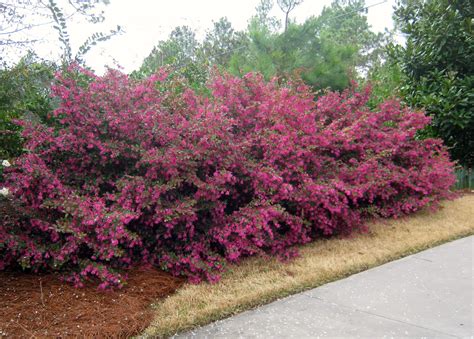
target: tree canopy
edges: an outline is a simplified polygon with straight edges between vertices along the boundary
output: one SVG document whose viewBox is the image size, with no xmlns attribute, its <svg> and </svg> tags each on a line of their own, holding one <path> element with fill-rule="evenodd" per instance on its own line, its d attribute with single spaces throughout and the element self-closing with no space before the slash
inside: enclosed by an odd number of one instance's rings
<svg viewBox="0 0 474 339">
<path fill-rule="evenodd" d="M 350 85 L 350 80 L 369 67 L 379 56 L 381 49 L 385 42 L 385 35 L 372 32 L 366 18 L 364 1 L 360 0 L 344 2 L 336 1 L 322 11 L 321 15 L 311 17 L 301 24 L 292 21 L 288 14 L 302 1 L 279 1 L 278 4 L 285 14 L 285 29 L 281 30 L 281 21 L 270 14 L 275 2 L 271 0 L 262 0 L 256 8 L 256 13 L 250 20 L 246 31 L 241 32 L 235 31 L 230 22 L 225 18 L 219 19 L 207 33 L 202 43 L 198 42 L 193 31 L 188 27 L 176 27 L 167 39 L 159 42 L 144 61 L 136 75 L 148 75 L 161 66 L 168 65 L 192 82 L 203 83 L 211 67 L 224 69 L 236 75 L 241 75 L 251 72 L 261 72 L 267 80 L 276 76 L 282 79 L 299 76 L 316 90 L 328 88 L 341 91 Z"/>
<path fill-rule="evenodd" d="M 230 72 L 241 75 L 251 71 L 260 71 L 267 79 L 274 76 L 285 77 L 297 74 L 315 89 L 330 88 L 336 90 L 341 90 L 350 86 L 350 79 L 356 77 L 358 72 L 370 66 L 374 59 L 378 58 L 386 37 L 382 33 L 377 34 L 371 31 L 364 10 L 365 6 L 364 1 L 354 1 L 343 3 L 335 1 L 329 7 L 325 7 L 320 15 L 311 17 L 301 24 L 290 21 L 286 30 L 281 33 L 268 17 L 269 7 L 260 6 L 260 12 L 250 22 L 248 29 L 248 48 L 236 52 L 231 63 Z M 267 9 L 265 13 L 261 8 Z"/>
<path fill-rule="evenodd" d="M 464 165 L 470 166 L 474 165 L 474 42 L 473 28 L 474 6 L 471 0 L 404 0 L 399 2 L 395 14 L 396 23 L 401 31 L 407 38 L 405 46 L 396 46 L 392 48 L 391 59 L 399 64 L 404 76 L 401 80 L 400 90 L 402 95 L 408 104 L 414 107 L 425 109 L 432 118 L 430 128 L 425 131 L 425 135 L 441 137 L 450 148 L 452 156 Z"/>
<path fill-rule="evenodd" d="M 0 61 L 6 62 L 5 56 L 21 54 L 25 51 L 33 51 L 37 44 L 44 41 L 40 36 L 49 30 L 56 32 L 57 40 L 48 43 L 58 42 L 58 51 L 60 50 L 60 59 L 65 62 L 76 61 L 83 64 L 83 56 L 94 46 L 101 41 L 106 41 L 123 30 L 118 26 L 108 32 L 96 32 L 85 40 L 76 51 L 72 50 L 68 26 L 71 20 L 79 19 L 88 24 L 96 24 L 104 21 L 104 11 L 101 5 L 107 5 L 109 0 L 5 0 L 0 3 Z M 41 34 L 33 32 L 38 29 L 43 29 Z"/>
</svg>

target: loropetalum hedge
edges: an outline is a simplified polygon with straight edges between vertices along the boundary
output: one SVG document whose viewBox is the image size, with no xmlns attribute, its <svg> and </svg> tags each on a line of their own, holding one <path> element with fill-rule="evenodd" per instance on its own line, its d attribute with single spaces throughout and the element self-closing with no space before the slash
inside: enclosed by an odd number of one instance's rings
<svg viewBox="0 0 474 339">
<path fill-rule="evenodd" d="M 86 279 L 99 280 L 101 288 L 122 286 L 127 268 L 142 264 L 155 265 L 196 282 L 204 279 L 216 281 L 226 262 L 236 262 L 242 257 L 259 254 L 288 258 L 295 254 L 293 245 L 306 243 L 318 237 L 348 233 L 364 227 L 364 220 L 371 217 L 397 217 L 450 197 L 449 187 L 454 183 L 453 166 L 441 141 L 435 139 L 417 140 L 415 133 L 430 121 L 424 114 L 403 108 L 395 101 L 386 101 L 374 112 L 365 107 L 371 91 L 354 89 L 341 93 L 328 93 L 316 100 L 308 87 L 300 83 L 265 82 L 258 74 L 249 74 L 242 78 L 216 74 L 209 84 L 207 94 L 197 94 L 184 85 L 172 80 L 162 71 L 142 81 L 133 80 L 116 70 L 99 77 L 73 65 L 68 73 L 58 74 L 52 93 L 60 103 L 47 124 L 21 120 L 27 152 L 15 160 L 5 171 L 5 185 L 11 193 L 7 203 L 17 212 L 5 218 L 0 226 L 0 269 L 22 266 L 31 270 L 55 270 L 63 272 L 67 280 L 80 286 Z"/>
</svg>

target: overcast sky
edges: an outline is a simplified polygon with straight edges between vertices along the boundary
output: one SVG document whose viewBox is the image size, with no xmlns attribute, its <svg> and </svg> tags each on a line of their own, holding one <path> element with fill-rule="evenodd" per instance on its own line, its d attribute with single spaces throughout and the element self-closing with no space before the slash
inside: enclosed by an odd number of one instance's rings
<svg viewBox="0 0 474 339">
<path fill-rule="evenodd" d="M 198 38 L 202 38 L 206 30 L 212 28 L 212 22 L 217 20 L 221 17 L 227 17 L 236 30 L 245 30 L 249 19 L 254 13 L 259 0 L 140 0 L 110 0 L 110 4 L 105 7 L 105 23 L 98 25 L 70 24 L 69 29 L 73 46 L 77 47 L 92 33 L 114 27 L 118 24 L 124 28 L 125 33 L 97 46 L 87 54 L 86 63 L 101 74 L 106 64 L 112 67 L 122 66 L 125 72 L 130 72 L 139 67 L 144 59 L 159 40 L 166 39 L 173 28 L 179 25 L 187 25 L 195 29 Z M 368 20 L 373 30 L 377 32 L 392 28 L 392 14 L 395 0 L 365 0 L 368 7 Z M 324 6 L 329 6 L 332 0 L 306 0 L 291 13 L 291 18 L 302 23 L 307 17 L 319 14 Z M 39 55 L 51 57 L 55 50 L 46 42 L 37 48 Z M 275 4 L 272 14 L 283 20 L 283 14 Z M 50 32 L 50 40 L 54 41 L 54 31 Z"/>
</svg>

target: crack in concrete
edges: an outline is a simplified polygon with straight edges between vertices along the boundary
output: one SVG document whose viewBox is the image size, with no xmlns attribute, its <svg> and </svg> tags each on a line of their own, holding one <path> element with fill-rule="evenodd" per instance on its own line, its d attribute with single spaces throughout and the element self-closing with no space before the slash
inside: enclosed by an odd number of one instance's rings
<svg viewBox="0 0 474 339">
<path fill-rule="evenodd" d="M 415 259 L 419 260 L 433 263 L 433 261 L 428 259 L 418 257 L 414 256 L 411 257 L 414 259 Z"/>
</svg>

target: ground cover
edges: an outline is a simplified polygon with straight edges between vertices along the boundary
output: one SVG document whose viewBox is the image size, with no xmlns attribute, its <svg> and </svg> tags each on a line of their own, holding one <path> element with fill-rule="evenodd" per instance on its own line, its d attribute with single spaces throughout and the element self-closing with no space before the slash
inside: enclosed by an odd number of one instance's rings
<svg viewBox="0 0 474 339">
<path fill-rule="evenodd" d="M 150 306 L 151 302 L 169 295 L 183 283 L 183 279 L 173 277 L 166 273 L 151 269 L 136 269 L 129 273 L 129 284 L 122 289 L 114 291 L 98 291 L 96 285 L 91 285 L 78 289 L 67 283 L 61 281 L 56 274 L 43 275 L 7 272 L 0 272 L 0 337 L 16 338 L 21 337 L 102 337 L 127 338 L 145 329 L 153 318 L 153 312 Z"/>
</svg>

